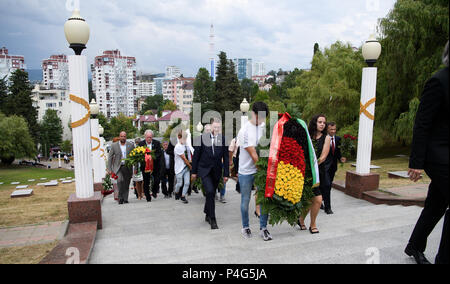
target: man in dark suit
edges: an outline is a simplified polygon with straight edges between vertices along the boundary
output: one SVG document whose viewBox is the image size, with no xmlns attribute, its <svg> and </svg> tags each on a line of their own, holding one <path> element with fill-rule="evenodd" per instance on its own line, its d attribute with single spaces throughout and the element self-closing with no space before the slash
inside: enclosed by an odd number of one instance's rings
<svg viewBox="0 0 450 284">
<path fill-rule="evenodd" d="M 446 67 L 435 74 L 426 84 L 423 91 L 420 104 L 416 116 L 413 134 L 412 147 L 409 164 L 409 175 L 411 180 L 418 181 L 423 171 L 430 177 L 431 181 L 423 210 L 415 227 L 405 251 L 407 255 L 414 257 L 418 264 L 430 264 L 424 254 L 428 237 L 441 218 L 445 215 L 442 235 L 438 253 L 435 259 L 435 263 L 448 264 L 450 260 L 450 236 L 449 232 L 450 228 L 449 193 L 449 100 L 449 72 L 448 63 L 449 45 L 447 41 L 443 57 L 443 62 Z"/>
<path fill-rule="evenodd" d="M 174 147 L 169 142 L 165 141 L 163 143 L 163 147 L 161 173 L 162 192 L 166 198 L 171 198 L 174 188 L 175 171 L 174 168 Z M 169 185 L 169 188 L 167 188 L 167 181 Z"/>
<path fill-rule="evenodd" d="M 211 226 L 211 229 L 218 229 L 215 212 L 215 196 L 218 185 L 222 176 L 222 168 L 224 181 L 226 183 L 229 176 L 229 163 L 228 148 L 225 143 L 225 138 L 220 134 L 221 126 L 221 122 L 216 119 L 212 124 L 212 133 L 205 133 L 201 136 L 197 138 L 194 144 L 194 151 L 192 172 L 192 179 L 201 178 L 206 194 L 206 200 L 204 208 L 204 213 L 206 214 L 205 221 L 209 222 Z"/>
<path fill-rule="evenodd" d="M 126 132 L 121 132 L 119 136 L 121 140 L 111 145 L 111 149 L 108 156 L 108 169 L 109 173 L 113 173 L 118 176 L 119 200 L 119 204 L 128 203 L 129 190 L 132 173 L 132 169 L 126 166 L 125 165 L 125 159 L 129 156 L 130 152 L 134 149 L 134 144 L 127 142 L 127 136 Z"/>
<path fill-rule="evenodd" d="M 327 169 L 329 182 L 327 182 L 327 186 L 322 195 L 324 202 L 323 208 L 326 214 L 333 214 L 331 207 L 331 191 L 332 185 L 336 172 L 338 168 L 338 161 L 345 163 L 347 158 L 342 157 L 340 146 L 341 146 L 341 137 L 336 136 L 337 127 L 335 122 L 329 122 L 327 125 L 328 134 L 331 138 L 330 149 L 329 153 L 325 162 L 325 168 Z"/>
<path fill-rule="evenodd" d="M 142 169 L 144 181 L 144 193 L 148 202 L 151 202 L 151 196 L 155 198 L 157 197 L 157 193 L 159 193 L 160 178 L 161 170 L 161 162 L 162 152 L 161 145 L 159 141 L 153 139 L 153 133 L 150 129 L 144 132 L 145 139 L 138 145 L 146 147 L 155 152 L 155 158 L 153 168 L 153 173 L 145 173 L 145 163 L 143 163 L 141 167 Z M 150 194 L 150 179 L 151 175 L 153 178 L 152 196 Z"/>
</svg>

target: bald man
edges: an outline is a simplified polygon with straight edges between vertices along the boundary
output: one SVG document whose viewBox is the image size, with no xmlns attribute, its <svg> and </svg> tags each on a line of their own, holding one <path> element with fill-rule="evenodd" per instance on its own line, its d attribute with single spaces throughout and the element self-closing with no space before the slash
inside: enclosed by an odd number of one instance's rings
<svg viewBox="0 0 450 284">
<path fill-rule="evenodd" d="M 119 141 L 113 144 L 109 153 L 108 162 L 108 171 L 111 173 L 115 173 L 118 177 L 117 181 L 119 190 L 119 204 L 128 203 L 129 189 L 131 179 L 132 175 L 132 169 L 125 166 L 125 160 L 133 149 L 135 148 L 133 143 L 127 142 L 127 136 L 126 132 L 122 131 L 119 136 Z"/>
</svg>

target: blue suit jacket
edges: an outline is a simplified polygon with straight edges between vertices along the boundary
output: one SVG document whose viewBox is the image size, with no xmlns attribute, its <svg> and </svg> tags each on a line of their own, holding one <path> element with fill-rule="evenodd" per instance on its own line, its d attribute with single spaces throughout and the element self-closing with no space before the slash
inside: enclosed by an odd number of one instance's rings
<svg viewBox="0 0 450 284">
<path fill-rule="evenodd" d="M 211 135 L 208 133 L 196 138 L 194 142 L 194 152 L 192 164 L 192 170 L 191 174 L 197 174 L 201 178 L 206 177 L 212 170 L 215 177 L 220 178 L 222 175 L 222 168 L 223 170 L 223 177 L 229 177 L 229 157 L 228 148 L 225 143 L 225 138 L 220 134 L 217 139 L 218 143 L 214 147 L 214 154 L 213 154 L 211 142 Z"/>
</svg>

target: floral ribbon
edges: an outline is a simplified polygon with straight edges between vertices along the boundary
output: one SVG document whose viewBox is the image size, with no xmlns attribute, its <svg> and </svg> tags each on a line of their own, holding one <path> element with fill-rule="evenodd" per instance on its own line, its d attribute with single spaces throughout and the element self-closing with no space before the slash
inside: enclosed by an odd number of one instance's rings
<svg viewBox="0 0 450 284">
<path fill-rule="evenodd" d="M 83 125 L 89 120 L 90 116 L 90 108 L 89 103 L 85 100 L 72 94 L 69 95 L 70 100 L 76 103 L 80 104 L 87 110 L 87 114 L 81 119 L 75 122 L 71 123 L 71 128 L 76 128 Z"/>
<path fill-rule="evenodd" d="M 374 120 L 374 115 L 373 115 L 367 111 L 367 109 L 371 104 L 375 103 L 376 99 L 377 98 L 373 98 L 370 100 L 364 105 L 360 102 L 360 116 L 363 112 L 370 120 Z"/>
<path fill-rule="evenodd" d="M 148 148 L 146 148 L 145 155 L 145 173 L 149 173 L 153 171 L 153 160 L 151 154 L 151 150 Z"/>
<path fill-rule="evenodd" d="M 287 113 L 281 114 L 281 119 L 279 119 L 274 128 L 271 143 L 268 162 L 267 176 L 266 180 L 265 197 L 268 198 L 272 198 L 274 193 L 275 188 L 276 178 L 278 163 L 278 154 L 283 136 L 284 124 L 290 120 L 291 116 Z"/>
</svg>

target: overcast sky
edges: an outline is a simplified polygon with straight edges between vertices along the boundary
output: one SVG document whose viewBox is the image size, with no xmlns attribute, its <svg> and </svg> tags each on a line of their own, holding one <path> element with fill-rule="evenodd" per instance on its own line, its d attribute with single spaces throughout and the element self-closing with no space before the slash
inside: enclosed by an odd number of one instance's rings
<svg viewBox="0 0 450 284">
<path fill-rule="evenodd" d="M 6 46 L 11 54 L 24 55 L 28 69 L 40 69 L 42 60 L 53 54 L 70 54 L 63 30 L 64 23 L 71 14 L 71 9 L 78 4 L 82 14 L 91 28 L 91 36 L 84 54 L 88 55 L 88 64 L 92 63 L 95 56 L 101 55 L 104 50 L 119 49 L 123 55 L 136 57 L 138 71 L 147 72 L 164 72 L 166 66 L 178 65 L 185 76 L 195 76 L 199 68 L 208 66 L 210 24 L 214 24 L 216 37 L 215 44 L 216 54 L 224 50 L 230 58 L 251 58 L 255 61 L 262 61 L 266 63 L 266 70 L 291 70 L 295 68 L 309 68 L 315 42 L 319 43 L 321 49 L 338 40 L 349 42 L 358 48 L 371 34 L 376 32 L 377 20 L 386 16 L 393 7 L 395 0 L 218 0 L 49 0 L 0 0 L 0 46 Z"/>
</svg>

